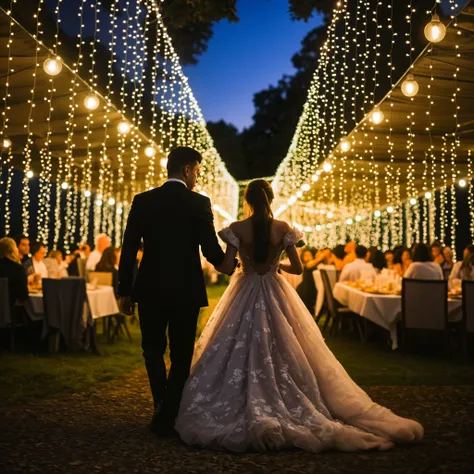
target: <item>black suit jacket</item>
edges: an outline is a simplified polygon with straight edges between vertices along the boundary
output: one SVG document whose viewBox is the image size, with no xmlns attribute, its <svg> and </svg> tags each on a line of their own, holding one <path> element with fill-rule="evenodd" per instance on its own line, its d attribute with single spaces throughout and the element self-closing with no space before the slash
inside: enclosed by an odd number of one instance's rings
<svg viewBox="0 0 474 474">
<path fill-rule="evenodd" d="M 208 305 L 205 283 L 201 265 L 199 247 L 206 258 L 215 266 L 219 266 L 224 260 L 224 253 L 219 245 L 214 226 L 210 200 L 206 197 L 187 189 L 184 184 L 177 182 L 169 182 L 160 187 L 135 196 L 129 215 L 124 237 L 119 270 L 119 296 L 132 296 L 133 300 L 140 302 L 143 296 L 155 298 L 157 306 L 195 306 L 202 307 Z M 133 270 L 142 238 L 144 245 L 144 252 L 135 283 L 133 283 Z"/>
<path fill-rule="evenodd" d="M 13 306 L 16 301 L 28 301 L 28 294 L 27 277 L 25 269 L 21 264 L 12 261 L 6 258 L 0 258 L 0 277 L 4 277 L 8 278 L 10 305 Z"/>
</svg>

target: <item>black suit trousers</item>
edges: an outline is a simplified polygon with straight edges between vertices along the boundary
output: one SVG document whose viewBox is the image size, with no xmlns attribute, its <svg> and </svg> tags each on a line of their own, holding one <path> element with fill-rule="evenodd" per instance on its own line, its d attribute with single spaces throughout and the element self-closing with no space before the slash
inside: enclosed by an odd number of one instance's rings
<svg viewBox="0 0 474 474">
<path fill-rule="evenodd" d="M 139 316 L 142 335 L 142 348 L 155 406 L 159 403 L 163 403 L 162 411 L 164 419 L 168 422 L 173 423 L 178 413 L 183 389 L 189 374 L 194 348 L 198 318 L 200 311 L 200 307 L 161 307 L 153 297 L 139 299 L 138 304 Z M 167 378 L 164 356 L 167 348 L 167 329 L 169 339 L 171 367 Z"/>
</svg>

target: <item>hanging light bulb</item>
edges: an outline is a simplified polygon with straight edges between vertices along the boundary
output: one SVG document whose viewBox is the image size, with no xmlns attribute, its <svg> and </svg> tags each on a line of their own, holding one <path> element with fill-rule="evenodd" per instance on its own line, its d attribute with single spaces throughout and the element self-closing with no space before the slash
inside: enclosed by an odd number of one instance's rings
<svg viewBox="0 0 474 474">
<path fill-rule="evenodd" d="M 353 219 L 349 218 L 346 220 L 346 224 L 348 225 L 352 225 L 353 223 Z"/>
<path fill-rule="evenodd" d="M 58 75 L 61 71 L 63 66 L 61 61 L 59 57 L 55 57 L 57 58 L 48 58 L 44 61 L 43 66 L 44 71 L 49 75 L 54 76 Z"/>
<path fill-rule="evenodd" d="M 401 86 L 402 93 L 406 96 L 408 97 L 412 97 L 416 96 L 419 90 L 419 85 L 415 78 L 413 74 L 409 73 L 406 77 Z"/>
<path fill-rule="evenodd" d="M 371 113 L 370 117 L 370 121 L 375 125 L 377 125 L 383 122 L 384 118 L 384 114 L 383 113 L 380 109 L 379 106 L 375 106 Z"/>
<path fill-rule="evenodd" d="M 381 212 L 380 210 L 376 210 L 374 213 L 375 217 L 379 217 L 381 216 Z"/>
<path fill-rule="evenodd" d="M 166 158 L 162 158 L 160 161 L 160 165 L 162 168 L 166 168 L 167 167 L 168 159 Z"/>
<path fill-rule="evenodd" d="M 362 216 L 357 215 L 355 218 L 356 222 L 360 222 L 362 218 L 360 217 Z"/>
<path fill-rule="evenodd" d="M 109 197 L 108 203 L 111 207 L 112 206 L 115 204 L 115 200 L 112 196 L 110 199 Z"/>
<path fill-rule="evenodd" d="M 157 151 L 155 147 L 151 145 L 147 145 L 149 146 L 146 146 L 144 152 L 147 157 L 151 158 L 155 156 Z"/>
<path fill-rule="evenodd" d="M 321 229 L 321 225 L 316 225 L 316 227 L 315 227 L 317 231 L 320 231 Z"/>
<path fill-rule="evenodd" d="M 96 94 L 95 94 L 91 92 L 86 95 L 84 99 L 84 106 L 89 110 L 95 110 L 99 107 L 100 103 L 100 101 Z"/>
<path fill-rule="evenodd" d="M 304 231 L 310 233 L 308 232 L 312 232 L 313 228 L 312 230 L 312 227 L 309 226 L 305 226 Z"/>
<path fill-rule="evenodd" d="M 387 208 L 387 212 L 389 213 L 393 213 L 394 209 L 392 206 L 388 206 Z"/>
<path fill-rule="evenodd" d="M 116 213 L 118 215 L 122 215 L 123 213 L 123 209 L 121 206 L 117 208 Z"/>
<path fill-rule="evenodd" d="M 310 190 L 311 188 L 312 187 L 308 184 L 307 183 L 303 184 L 301 188 L 302 190 L 302 191 L 306 192 Z"/>
<path fill-rule="evenodd" d="M 412 198 L 410 199 L 410 203 L 413 207 L 415 204 L 416 206 L 417 200 L 416 198 Z"/>
<path fill-rule="evenodd" d="M 98 199 L 101 200 L 103 199 L 103 196 L 100 192 L 97 196 Z"/>
<path fill-rule="evenodd" d="M 311 179 L 312 179 L 313 182 L 317 182 L 319 180 L 319 176 L 318 174 L 314 174 Z"/>
<path fill-rule="evenodd" d="M 333 219 L 333 214 L 330 210 L 327 214 L 327 217 L 331 219 L 332 217 Z"/>
<path fill-rule="evenodd" d="M 428 191 L 428 192 L 425 193 L 425 198 L 427 199 L 431 199 L 432 197 L 432 193 Z"/>
<path fill-rule="evenodd" d="M 461 179 L 458 184 L 460 185 L 458 186 L 462 188 L 466 187 L 467 183 L 466 180 L 462 179 Z"/>
<path fill-rule="evenodd" d="M 29 179 L 33 178 L 34 174 L 33 171 L 30 170 L 26 172 L 26 177 Z"/>
<path fill-rule="evenodd" d="M 131 127 L 130 123 L 124 120 L 122 121 L 120 121 L 117 126 L 117 129 L 120 134 L 125 135 L 129 133 L 131 129 Z"/>
<path fill-rule="evenodd" d="M 91 197 L 91 191 L 87 190 L 85 191 L 84 192 L 84 196 L 87 198 Z"/>
<path fill-rule="evenodd" d="M 8 138 L 4 137 L 2 141 L 2 147 L 5 149 L 9 149 L 12 145 L 12 141 Z"/>
<path fill-rule="evenodd" d="M 437 43 L 443 40 L 446 34 L 446 28 L 444 24 L 440 20 L 439 15 L 433 14 L 430 22 L 425 26 L 424 33 L 427 40 L 433 43 Z"/>
<path fill-rule="evenodd" d="M 340 147 L 341 151 L 346 152 L 350 151 L 351 147 L 351 143 L 350 142 L 347 138 L 343 138 L 340 143 Z"/>
<path fill-rule="evenodd" d="M 68 183 L 64 182 L 61 184 L 61 188 L 64 190 L 67 190 L 69 186 Z"/>
<path fill-rule="evenodd" d="M 303 194 L 301 191 L 298 191 L 296 194 L 297 197 L 300 198 L 304 195 Z"/>
<path fill-rule="evenodd" d="M 323 170 L 326 172 L 330 172 L 332 168 L 332 166 L 330 162 L 325 162 L 323 165 Z"/>
<path fill-rule="evenodd" d="M 103 202 L 101 199 L 97 199 L 95 202 L 96 206 L 98 207 L 102 206 Z"/>
</svg>

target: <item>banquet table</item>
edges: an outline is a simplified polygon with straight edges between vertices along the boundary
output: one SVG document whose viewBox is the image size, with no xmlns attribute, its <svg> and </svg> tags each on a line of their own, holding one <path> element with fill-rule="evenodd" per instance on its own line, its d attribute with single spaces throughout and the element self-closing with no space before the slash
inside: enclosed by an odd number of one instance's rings
<svg viewBox="0 0 474 474">
<path fill-rule="evenodd" d="M 86 323 L 89 310 L 93 320 L 120 313 L 115 296 L 113 286 L 101 286 L 96 289 L 87 290 L 88 307 L 87 305 L 84 310 L 85 314 L 85 321 Z M 32 319 L 39 320 L 43 318 L 44 309 L 43 304 L 43 295 L 40 293 L 30 293 L 29 298 L 28 312 Z"/>
<path fill-rule="evenodd" d="M 401 317 L 402 303 L 402 299 L 400 295 L 383 295 L 367 293 L 343 283 L 337 283 L 334 288 L 333 292 L 335 299 L 355 313 L 369 320 L 390 332 L 392 344 L 392 349 L 398 348 L 397 323 Z M 461 320 L 462 301 L 455 299 L 448 299 L 448 314 L 449 320 L 454 322 Z"/>
</svg>

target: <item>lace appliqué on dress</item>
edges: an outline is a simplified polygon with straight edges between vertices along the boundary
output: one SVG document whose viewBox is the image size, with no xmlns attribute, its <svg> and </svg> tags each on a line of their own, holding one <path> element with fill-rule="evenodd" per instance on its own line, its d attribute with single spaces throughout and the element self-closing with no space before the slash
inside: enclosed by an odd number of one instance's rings
<svg viewBox="0 0 474 474">
<path fill-rule="evenodd" d="M 294 227 L 291 231 L 287 232 L 283 238 L 283 244 L 284 248 L 294 245 L 303 239 L 304 234 L 296 229 Z"/>
<path fill-rule="evenodd" d="M 228 227 L 227 227 L 218 232 L 219 237 L 227 244 L 231 245 L 238 249 L 240 245 L 240 241 L 239 239 L 232 230 Z"/>
</svg>

